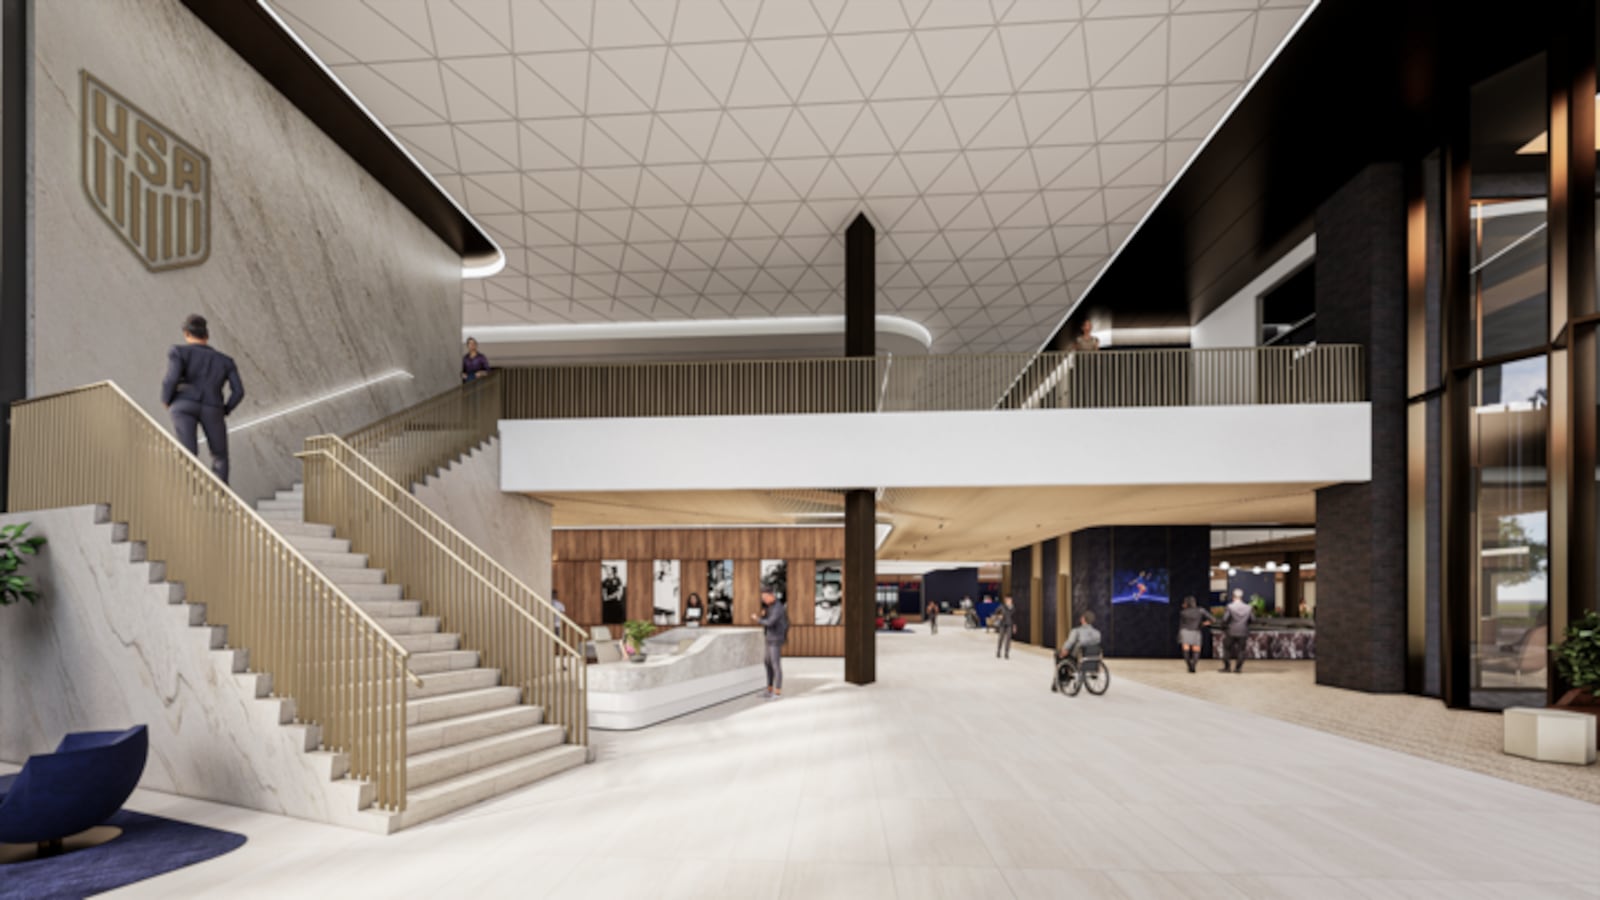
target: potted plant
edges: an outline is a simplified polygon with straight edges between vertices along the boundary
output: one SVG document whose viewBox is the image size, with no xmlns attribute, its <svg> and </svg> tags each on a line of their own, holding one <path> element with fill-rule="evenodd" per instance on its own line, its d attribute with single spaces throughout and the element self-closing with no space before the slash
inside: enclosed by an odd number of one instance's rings
<svg viewBox="0 0 1600 900">
<path fill-rule="evenodd" d="M 644 649 L 644 641 L 656 632 L 656 627 L 653 623 L 643 620 L 627 620 L 623 626 L 624 637 L 629 653 L 629 658 L 631 662 L 642 663 L 646 658 L 646 653 Z"/>
<path fill-rule="evenodd" d="M 25 561 L 25 557 L 37 555 L 41 547 L 45 545 L 46 539 L 38 536 L 23 537 L 30 523 L 0 527 L 0 607 L 26 600 L 30 603 L 36 603 L 39 597 L 31 577 L 19 573 Z"/>
<path fill-rule="evenodd" d="M 1600 613 L 1589 611 L 1566 627 L 1563 641 L 1552 648 L 1558 673 L 1571 688 L 1556 704 L 1565 707 L 1600 706 L 1600 697 L 1595 696 L 1600 687 Z"/>
</svg>

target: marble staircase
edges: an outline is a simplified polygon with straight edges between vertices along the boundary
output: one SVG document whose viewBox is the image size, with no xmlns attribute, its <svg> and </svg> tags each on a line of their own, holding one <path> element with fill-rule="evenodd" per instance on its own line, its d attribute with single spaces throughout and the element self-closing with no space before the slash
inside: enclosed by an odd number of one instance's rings
<svg viewBox="0 0 1600 900">
<path fill-rule="evenodd" d="M 441 632 L 439 619 L 425 614 L 422 600 L 403 597 L 401 586 L 386 583 L 384 571 L 370 567 L 367 555 L 351 552 L 349 541 L 335 536 L 333 526 L 306 522 L 301 485 L 258 503 L 257 511 L 410 653 L 409 666 L 425 683 L 407 688 L 407 806 L 396 827 L 414 825 L 585 763 L 587 748 L 567 743 L 565 727 L 545 723 L 540 707 L 523 704 L 518 687 L 500 685 L 500 670 L 482 667 L 477 652 L 461 646 L 460 635 Z"/>
</svg>

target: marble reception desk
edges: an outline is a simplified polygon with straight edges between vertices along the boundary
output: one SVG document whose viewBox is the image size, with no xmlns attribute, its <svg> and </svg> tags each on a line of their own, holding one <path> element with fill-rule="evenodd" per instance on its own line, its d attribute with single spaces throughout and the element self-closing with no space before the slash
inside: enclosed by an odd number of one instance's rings
<svg viewBox="0 0 1600 900">
<path fill-rule="evenodd" d="M 760 628 L 717 627 L 713 628 L 676 628 L 646 640 L 647 659 L 643 664 L 625 661 L 590 665 L 587 671 L 589 727 L 602 730 L 633 730 L 695 711 L 762 689 L 766 682 L 763 662 L 764 638 Z"/>
</svg>

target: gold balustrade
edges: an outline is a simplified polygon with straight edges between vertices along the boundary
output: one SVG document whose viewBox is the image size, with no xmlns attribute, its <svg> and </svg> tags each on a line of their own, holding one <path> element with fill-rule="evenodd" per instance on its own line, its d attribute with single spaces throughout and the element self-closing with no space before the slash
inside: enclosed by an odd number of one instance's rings
<svg viewBox="0 0 1600 900">
<path fill-rule="evenodd" d="M 1360 345 L 1301 346 L 1198 349 L 1184 348 L 1000 354 L 943 354 L 857 358 L 552 365 L 501 369 L 505 419 L 737 415 L 1013 409 L 1250 405 L 1359 402 L 1366 399 L 1364 354 Z"/>
<path fill-rule="evenodd" d="M 403 584 L 408 597 L 419 600 L 427 614 L 439 617 L 442 631 L 460 634 L 464 648 L 478 651 L 483 666 L 500 669 L 503 684 L 520 687 L 523 701 L 542 707 L 547 721 L 565 726 L 571 743 L 587 745 L 587 705 L 584 645 L 588 634 L 422 504 L 412 494 L 337 436 L 311 437 L 300 455 L 304 465 L 307 520 L 330 524 L 374 565 L 385 569 L 391 582 Z"/>
<path fill-rule="evenodd" d="M 344 439 L 354 451 L 378 467 L 391 479 L 407 487 L 420 483 L 465 452 L 496 435 L 502 409 L 502 379 L 497 373 L 448 390 L 346 435 Z"/>
<path fill-rule="evenodd" d="M 184 584 L 187 601 L 204 604 L 208 624 L 225 626 L 228 646 L 247 650 L 250 669 L 271 674 L 275 694 L 294 699 L 298 720 L 319 726 L 323 748 L 348 754 L 352 776 L 374 782 L 378 808 L 398 812 L 406 806 L 406 684 L 423 682 L 407 669 L 408 652 L 114 383 L 103 382 L 13 404 L 9 504 L 13 511 L 108 503 L 115 520 L 127 522 L 130 539 L 146 543 L 149 558 L 165 561 L 167 579 Z"/>
</svg>

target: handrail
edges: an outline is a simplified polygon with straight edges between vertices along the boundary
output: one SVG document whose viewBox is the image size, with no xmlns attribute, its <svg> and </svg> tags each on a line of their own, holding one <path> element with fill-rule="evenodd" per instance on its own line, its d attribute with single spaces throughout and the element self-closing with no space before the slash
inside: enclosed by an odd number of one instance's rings
<svg viewBox="0 0 1600 900">
<path fill-rule="evenodd" d="M 485 377 L 456 386 L 345 435 L 343 440 L 359 454 L 374 464 L 389 477 L 407 488 L 419 483 L 462 454 L 496 435 L 502 407 L 502 380 L 496 372 Z"/>
<path fill-rule="evenodd" d="M 307 451 L 333 451 L 336 459 L 340 456 L 366 471 L 355 475 L 400 506 L 403 514 L 465 560 L 478 576 L 485 578 L 506 596 L 527 598 L 520 606 L 552 618 L 550 622 L 539 622 L 546 631 L 555 626 L 557 633 L 570 630 L 580 644 L 590 639 L 587 630 L 556 608 L 519 578 L 460 532 L 370 460 L 365 458 L 340 437 L 333 435 L 318 435 L 307 439 Z"/>
<path fill-rule="evenodd" d="M 1172 348 L 1049 353 L 900 355 L 890 357 L 553 365 L 502 369 L 505 417 L 511 419 L 804 414 L 810 413 L 1060 409 L 1360 402 L 1366 398 L 1364 351 L 1360 345 L 1324 345 L 1196 349 Z"/>
<path fill-rule="evenodd" d="M 543 707 L 548 720 L 566 726 L 570 743 L 587 744 L 587 707 L 585 655 L 561 636 L 567 626 L 580 641 L 587 635 L 514 578 L 509 582 L 538 604 L 523 605 L 457 550 L 488 558 L 391 479 L 333 435 L 309 438 L 306 450 L 296 455 L 304 462 L 307 517 L 330 524 L 397 581 L 430 612 L 439 615 L 442 629 L 461 634 L 467 646 L 478 651 L 484 665 L 501 670 L 503 682 L 520 687 L 524 701 Z M 540 614 L 560 616 L 560 621 L 540 622 Z M 340 458 L 370 470 L 364 475 Z M 454 548 L 442 536 L 459 542 Z"/>
<path fill-rule="evenodd" d="M 14 509 L 42 509 L 84 504 L 109 504 L 116 516 L 128 523 L 130 539 L 146 543 L 150 557 L 165 560 L 168 579 L 185 584 L 188 599 L 205 604 L 208 622 L 225 626 L 230 645 L 246 649 L 253 669 L 271 673 L 275 692 L 293 698 L 299 719 L 319 725 L 324 747 L 348 754 L 352 776 L 374 782 L 378 807 L 397 812 L 406 807 L 406 685 L 423 683 L 406 665 L 410 654 L 337 586 L 114 383 L 105 381 L 14 403 L 9 504 Z"/>
</svg>

